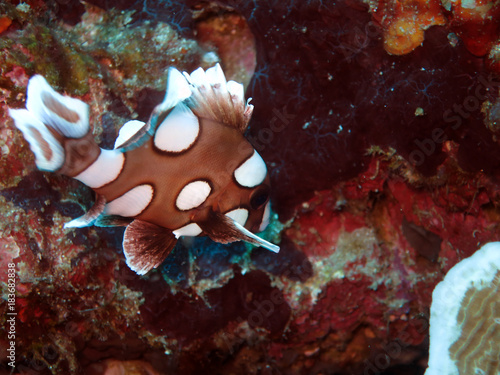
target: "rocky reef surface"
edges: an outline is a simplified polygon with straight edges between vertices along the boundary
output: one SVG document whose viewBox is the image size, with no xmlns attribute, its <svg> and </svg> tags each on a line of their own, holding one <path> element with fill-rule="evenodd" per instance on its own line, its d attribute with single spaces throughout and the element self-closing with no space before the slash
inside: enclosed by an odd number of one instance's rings
<svg viewBox="0 0 500 375">
<path fill-rule="evenodd" d="M 500 6 L 492 1 L 320 1 L 140 1 L 9 1 L 0 4 L 0 267 L 3 300 L 0 306 L 0 373 L 11 373 L 8 332 L 8 263 L 16 264 L 15 374 L 342 374 L 423 374 L 427 361 L 429 308 L 434 287 L 451 267 L 486 243 L 500 238 L 499 140 L 500 130 Z M 256 108 L 247 136 L 268 163 L 273 185 L 274 217 L 265 235 L 282 246 L 278 255 L 239 243 L 220 245 L 203 238 L 182 241 L 160 268 L 141 278 L 127 268 L 121 249 L 122 229 L 101 228 L 63 229 L 63 224 L 83 214 L 93 203 L 92 192 L 76 181 L 36 170 L 32 153 L 7 113 L 7 107 L 23 108 L 28 78 L 41 73 L 57 89 L 90 104 L 92 130 L 101 147 L 111 148 L 121 125 L 131 119 L 146 120 L 154 106 L 163 99 L 167 66 L 189 71 L 220 61 L 229 78 L 244 82 Z"/>
</svg>

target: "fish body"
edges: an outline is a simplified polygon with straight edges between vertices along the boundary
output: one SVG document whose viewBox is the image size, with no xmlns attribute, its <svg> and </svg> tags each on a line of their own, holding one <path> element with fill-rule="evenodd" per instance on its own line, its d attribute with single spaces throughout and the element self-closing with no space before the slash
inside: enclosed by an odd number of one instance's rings
<svg viewBox="0 0 500 375">
<path fill-rule="evenodd" d="M 41 76 L 34 76 L 29 83 L 26 109 L 10 109 L 9 113 L 29 143 L 40 169 L 57 172 L 77 179 L 93 189 L 97 197 L 94 206 L 83 216 L 68 223 L 65 227 L 102 226 L 127 226 L 123 243 L 127 264 L 140 275 L 161 264 L 181 236 L 209 235 L 215 241 L 224 243 L 242 240 L 279 252 L 279 248 L 252 233 L 264 229 L 269 219 L 270 181 L 264 161 L 243 135 L 254 107 L 244 100 L 242 85 L 225 79 L 222 69 L 217 65 L 205 71 L 200 68 L 189 75 L 172 68 L 168 70 L 167 89 L 164 101 L 155 108 L 148 122 L 130 121 L 123 126 L 112 150 L 100 149 L 93 139 L 88 120 L 88 106 L 81 101 L 56 93 Z"/>
</svg>

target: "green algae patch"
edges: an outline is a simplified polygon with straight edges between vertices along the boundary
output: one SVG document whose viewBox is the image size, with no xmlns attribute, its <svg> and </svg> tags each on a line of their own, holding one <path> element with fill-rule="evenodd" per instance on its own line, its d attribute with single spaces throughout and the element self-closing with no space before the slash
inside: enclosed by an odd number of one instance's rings
<svg viewBox="0 0 500 375">
<path fill-rule="evenodd" d="M 200 66 L 205 69 L 213 65 L 213 53 L 199 47 L 196 41 L 182 38 L 168 24 L 160 22 L 154 23 L 148 21 L 132 24 L 131 21 L 133 12 L 127 11 L 111 10 L 107 12 L 88 5 L 87 12 L 83 15 L 82 20 L 73 30 L 74 35 L 89 55 L 100 64 L 101 69 L 105 70 L 119 83 L 123 83 L 128 87 L 142 88 L 147 87 L 163 91 L 166 85 L 166 71 L 170 66 L 183 67 L 187 70 L 192 70 Z"/>
<path fill-rule="evenodd" d="M 42 74 L 55 89 L 65 91 L 68 95 L 83 96 L 89 92 L 89 78 L 103 80 L 115 96 L 131 98 L 138 90 L 148 87 L 162 92 L 166 87 L 166 72 L 169 66 L 175 66 L 183 70 L 193 70 L 200 66 L 206 69 L 220 60 L 212 51 L 201 48 L 194 40 L 181 38 L 168 24 L 160 22 L 154 23 L 147 22 L 130 24 L 133 12 L 114 10 L 107 12 L 97 7 L 87 5 L 87 10 L 82 19 L 74 28 L 56 20 L 45 22 L 34 11 L 28 10 L 22 17 L 15 7 L 11 9 L 22 28 L 0 35 L 0 57 L 2 77 L 0 81 L 0 86 L 9 90 L 15 90 L 16 94 L 23 93 L 24 87 L 17 88 L 16 83 L 3 75 L 19 67 L 23 68 L 28 76 Z"/>
<path fill-rule="evenodd" d="M 84 95 L 89 89 L 87 81 L 90 69 L 96 71 L 93 60 L 79 51 L 71 44 L 62 43 L 55 29 L 54 30 L 42 25 L 29 25 L 23 30 L 17 31 L 8 36 L 0 37 L 0 60 L 2 64 L 2 73 L 12 72 L 17 66 L 23 68 L 29 76 L 36 74 L 41 74 L 53 85 L 57 88 L 61 88 L 74 95 Z M 3 87 L 11 90 L 17 88 L 14 80 L 3 77 L 0 83 Z"/>
</svg>

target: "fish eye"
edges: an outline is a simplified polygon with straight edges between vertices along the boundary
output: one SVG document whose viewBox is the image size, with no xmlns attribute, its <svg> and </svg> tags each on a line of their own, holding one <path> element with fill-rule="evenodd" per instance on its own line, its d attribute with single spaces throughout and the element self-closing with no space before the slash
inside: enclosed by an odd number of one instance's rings
<svg viewBox="0 0 500 375">
<path fill-rule="evenodd" d="M 250 204 L 253 210 L 254 209 L 258 209 L 264 205 L 269 200 L 270 194 L 270 190 L 269 186 L 264 185 L 260 187 L 252 194 L 250 201 Z"/>
</svg>

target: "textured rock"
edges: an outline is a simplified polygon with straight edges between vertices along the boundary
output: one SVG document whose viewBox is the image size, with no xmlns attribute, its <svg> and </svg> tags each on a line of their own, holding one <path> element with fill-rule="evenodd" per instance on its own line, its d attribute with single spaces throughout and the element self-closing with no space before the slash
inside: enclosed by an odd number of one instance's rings
<svg viewBox="0 0 500 375">
<path fill-rule="evenodd" d="M 470 52 L 475 22 L 458 24 L 460 7 L 453 5 L 444 23 L 440 15 L 445 13 L 438 2 L 401 2 L 400 9 L 387 2 L 375 12 L 376 2 L 268 1 L 226 1 L 199 4 L 189 1 L 110 1 L 102 2 L 29 2 L 23 5 L 2 4 L 1 12 L 13 22 L 0 34 L 0 119 L 4 125 L 0 130 L 0 215 L 0 267 L 14 261 L 17 271 L 17 371 L 59 374 L 133 370 L 138 365 L 157 373 L 340 374 L 421 374 L 426 364 L 429 308 L 432 290 L 453 265 L 473 254 L 482 244 L 500 239 L 498 125 L 497 43 L 489 44 L 497 29 L 476 29 L 488 37 L 476 39 L 488 56 L 473 57 Z M 33 155 L 7 115 L 6 106 L 23 108 L 28 77 L 40 72 L 58 89 L 89 103 L 94 134 L 103 147 L 112 147 L 119 127 L 131 118 L 145 120 L 163 96 L 163 69 L 172 63 L 182 70 L 208 66 L 219 59 L 244 81 L 252 73 L 255 56 L 258 62 L 246 93 L 256 106 L 248 137 L 268 163 L 273 183 L 273 205 L 276 211 L 266 235 L 283 248 L 278 256 L 240 243 L 224 246 L 202 238 L 182 241 L 159 270 L 140 278 L 126 267 L 121 249 L 122 229 L 92 228 L 65 231 L 62 224 L 86 212 L 93 199 L 90 191 L 74 181 L 35 170 Z M 398 56 L 387 54 L 388 32 L 401 22 L 424 34 L 423 44 Z M 3 352 L 6 303 L 0 303 L 0 346 Z M 4 294 L 7 280 L 2 270 L 0 282 Z M 483 19 L 494 26 L 498 17 Z M 6 358 L 0 357 L 1 365 L 8 370 Z M 196 36 L 200 43 L 180 35 Z"/>
</svg>

